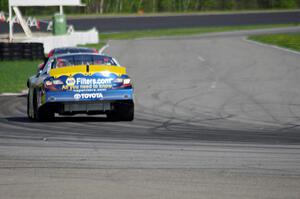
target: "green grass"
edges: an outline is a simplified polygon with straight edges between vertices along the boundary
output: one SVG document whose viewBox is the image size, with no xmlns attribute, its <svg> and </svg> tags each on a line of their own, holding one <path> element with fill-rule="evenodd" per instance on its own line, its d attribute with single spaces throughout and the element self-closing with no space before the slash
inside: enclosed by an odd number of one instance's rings
<svg viewBox="0 0 300 199">
<path fill-rule="evenodd" d="M 29 77 L 36 73 L 38 64 L 42 62 L 43 61 L 0 61 L 0 93 L 9 92 L 19 92 L 26 88 L 26 82 L 28 78 Z"/>
<path fill-rule="evenodd" d="M 98 44 L 86 45 L 87 47 L 91 47 L 99 49 L 100 48 L 106 43 L 110 40 L 124 40 L 142 38 L 156 37 L 169 36 L 182 36 L 197 35 L 209 33 L 224 32 L 228 31 L 251 30 L 258 29 L 277 28 L 290 27 L 295 26 L 299 26 L 299 24 L 277 24 L 275 25 L 251 25 L 237 26 L 215 27 L 211 27 L 189 28 L 184 28 L 162 29 L 152 30 L 130 31 L 126 32 L 106 33 L 100 33 L 99 37 L 101 42 Z"/>
<path fill-rule="evenodd" d="M 249 39 L 263 43 L 268 44 L 274 45 L 286 48 L 293 50 L 299 51 L 300 53 L 300 33 L 293 33 L 289 34 L 277 34 L 263 35 L 253 36 L 249 37 Z"/>
</svg>

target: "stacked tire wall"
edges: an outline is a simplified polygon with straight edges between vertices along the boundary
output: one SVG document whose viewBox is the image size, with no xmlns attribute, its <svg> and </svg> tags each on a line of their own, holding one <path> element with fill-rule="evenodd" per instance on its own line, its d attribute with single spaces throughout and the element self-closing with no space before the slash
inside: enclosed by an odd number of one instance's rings
<svg viewBox="0 0 300 199">
<path fill-rule="evenodd" d="M 45 55 L 44 54 L 44 47 L 42 43 L 0 43 L 0 60 L 33 60 L 44 59 Z"/>
</svg>

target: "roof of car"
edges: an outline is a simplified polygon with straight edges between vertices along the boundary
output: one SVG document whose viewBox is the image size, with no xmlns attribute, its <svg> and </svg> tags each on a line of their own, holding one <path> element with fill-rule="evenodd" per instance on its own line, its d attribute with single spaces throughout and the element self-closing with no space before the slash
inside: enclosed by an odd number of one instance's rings
<svg viewBox="0 0 300 199">
<path fill-rule="evenodd" d="M 92 48 L 84 47 L 61 47 L 59 48 L 55 48 L 52 50 L 66 50 L 79 49 L 84 49 L 88 50 L 91 49 L 92 51 Z"/>
<path fill-rule="evenodd" d="M 52 56 L 56 58 L 57 58 L 69 56 L 84 55 L 96 55 L 106 57 L 108 57 L 113 58 L 110 56 L 97 53 L 82 52 L 78 52 L 80 53 L 73 53 L 59 54 Z"/>
<path fill-rule="evenodd" d="M 50 51 L 48 55 L 48 57 L 52 57 L 54 55 L 61 54 L 65 54 L 82 53 L 86 52 L 91 53 L 95 53 L 99 52 L 97 50 L 93 48 L 81 47 L 62 47 L 60 48 L 55 48 Z"/>
</svg>

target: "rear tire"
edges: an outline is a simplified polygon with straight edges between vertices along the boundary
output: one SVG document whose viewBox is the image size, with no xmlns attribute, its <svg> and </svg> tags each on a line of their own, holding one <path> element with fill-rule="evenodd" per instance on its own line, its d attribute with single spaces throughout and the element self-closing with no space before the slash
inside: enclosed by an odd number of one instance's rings
<svg viewBox="0 0 300 199">
<path fill-rule="evenodd" d="M 53 121 L 55 116 L 54 112 L 51 111 L 45 107 L 40 107 L 37 112 L 37 116 L 36 120 L 40 122 L 46 122 Z"/>
<path fill-rule="evenodd" d="M 109 111 L 111 112 L 107 113 L 107 119 L 110 121 L 120 121 L 119 115 L 118 115 L 117 111 L 113 110 L 115 111 Z"/>
<path fill-rule="evenodd" d="M 121 120 L 124 121 L 133 121 L 134 119 L 134 106 L 133 104 L 131 105 L 127 105 L 127 106 L 122 108 L 121 111 Z"/>
<path fill-rule="evenodd" d="M 108 113 L 107 112 L 107 116 L 108 120 L 113 121 L 133 121 L 134 119 L 134 103 L 131 101 L 122 102 L 116 103 L 113 105 L 114 109 Z"/>
<path fill-rule="evenodd" d="M 33 118 L 30 113 L 30 95 L 28 91 L 27 100 L 27 115 L 28 119 L 33 120 Z"/>
<path fill-rule="evenodd" d="M 53 120 L 55 116 L 55 113 L 48 109 L 47 107 L 43 106 L 39 108 L 38 107 L 38 103 L 37 92 L 35 89 L 33 97 L 34 102 L 33 100 L 34 117 L 33 119 L 36 121 L 43 122 L 45 122 Z"/>
</svg>

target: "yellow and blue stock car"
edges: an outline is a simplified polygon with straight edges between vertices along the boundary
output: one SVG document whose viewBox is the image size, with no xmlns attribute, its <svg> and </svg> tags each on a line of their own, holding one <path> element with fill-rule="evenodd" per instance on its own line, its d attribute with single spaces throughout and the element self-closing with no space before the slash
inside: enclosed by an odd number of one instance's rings
<svg viewBox="0 0 300 199">
<path fill-rule="evenodd" d="M 75 54 L 71 54 L 55 55 L 49 58 L 43 69 L 34 76 L 29 78 L 27 84 L 29 89 L 27 103 L 27 113 L 29 118 L 38 121 L 45 121 L 53 119 L 56 113 L 61 115 L 90 114 L 106 114 L 109 120 L 120 121 L 132 121 L 134 118 L 134 111 L 133 88 L 130 77 L 126 73 L 126 68 L 119 65 L 117 61 L 111 57 L 94 53 L 79 53 Z"/>
</svg>

